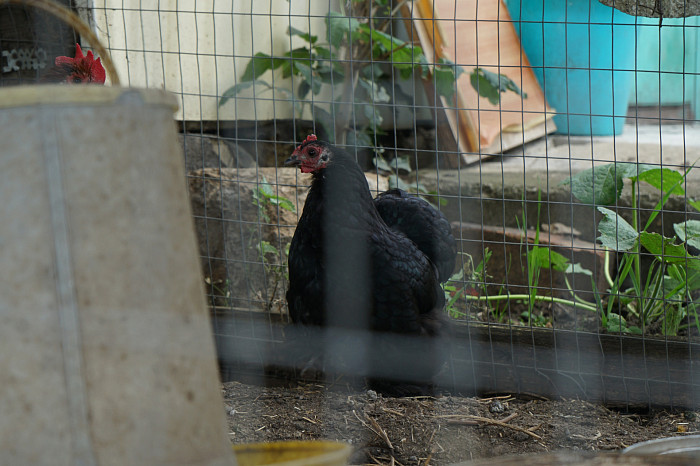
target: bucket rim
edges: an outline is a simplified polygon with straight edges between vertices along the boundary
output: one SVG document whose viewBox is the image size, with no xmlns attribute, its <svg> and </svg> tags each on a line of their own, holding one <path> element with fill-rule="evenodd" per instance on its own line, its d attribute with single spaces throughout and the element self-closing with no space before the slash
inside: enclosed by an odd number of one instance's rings
<svg viewBox="0 0 700 466">
<path fill-rule="evenodd" d="M 692 455 L 694 458 L 700 456 L 700 435 L 688 435 L 686 436 L 676 436 L 654 439 L 636 443 L 622 450 L 623 454 L 679 454 Z"/>
<path fill-rule="evenodd" d="M 345 442 L 338 441 L 324 440 L 296 441 L 292 440 L 281 440 L 283 441 L 262 442 L 235 444 L 231 446 L 237 458 L 244 460 L 246 454 L 251 454 L 259 453 L 264 451 L 269 453 L 272 450 L 301 453 L 305 453 L 309 456 L 273 463 L 280 466 L 307 466 L 333 464 L 345 464 L 352 451 L 351 445 Z"/>
<path fill-rule="evenodd" d="M 38 85 L 29 85 L 11 86 L 0 88 L 0 109 L 33 106 L 59 106 L 70 105 L 85 106 L 117 103 L 123 96 L 130 94 L 140 99 L 143 104 L 152 105 L 161 105 L 171 108 L 174 113 L 179 107 L 176 97 L 173 94 L 160 89 L 134 88 L 127 87 L 88 85 L 44 84 Z"/>
</svg>

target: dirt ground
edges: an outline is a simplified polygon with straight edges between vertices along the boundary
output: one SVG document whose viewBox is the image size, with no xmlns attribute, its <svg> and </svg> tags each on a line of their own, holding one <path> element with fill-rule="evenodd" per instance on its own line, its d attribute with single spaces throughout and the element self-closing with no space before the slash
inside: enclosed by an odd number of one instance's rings
<svg viewBox="0 0 700 466">
<path fill-rule="evenodd" d="M 575 399 L 556 400 L 515 398 L 506 394 L 497 397 L 481 398 L 453 396 L 405 398 L 385 398 L 373 392 L 322 384 L 299 384 L 293 387 L 269 387 L 238 382 L 228 382 L 223 385 L 223 390 L 231 443 L 326 439 L 350 443 L 354 448 L 349 464 L 435 466 L 452 464 L 474 459 L 565 450 L 584 451 L 603 451 L 618 450 L 641 441 L 677 435 L 687 435 L 700 431 L 700 415 L 691 411 L 624 413 Z"/>
</svg>

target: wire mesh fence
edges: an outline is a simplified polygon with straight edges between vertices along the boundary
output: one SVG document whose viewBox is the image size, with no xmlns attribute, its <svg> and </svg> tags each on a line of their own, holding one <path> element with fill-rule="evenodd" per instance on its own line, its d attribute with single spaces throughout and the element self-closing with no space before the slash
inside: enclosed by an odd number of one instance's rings
<svg viewBox="0 0 700 466">
<path fill-rule="evenodd" d="M 578 397 L 622 405 L 697 406 L 696 338 L 700 330 L 696 301 L 700 287 L 699 228 L 695 198 L 699 92 L 697 43 L 700 31 L 696 17 L 664 19 L 629 16 L 595 1 L 568 2 L 398 1 L 335 2 L 331 1 L 247 2 L 181 1 L 173 4 L 96 0 L 71 4 L 105 42 L 125 86 L 165 88 L 181 100 L 177 118 L 202 263 L 203 278 L 224 377 L 261 373 L 263 366 L 296 365 L 296 376 L 306 368 L 295 351 L 339 355 L 324 359 L 324 371 L 368 376 L 391 369 L 374 365 L 372 357 L 388 350 L 352 326 L 324 331 L 315 347 L 312 327 L 295 337 L 285 294 L 290 287 L 289 250 L 312 178 L 282 164 L 310 133 L 347 151 L 364 172 L 372 196 L 397 187 L 424 198 L 448 218 L 457 243 L 456 266 L 442 287 L 444 316 L 454 325 L 445 348 L 447 364 L 435 378 L 446 390 L 470 393 L 488 390 Z M 39 80 L 56 55 L 71 55 L 77 35 L 30 19 L 25 8 L 0 6 L 1 86 Z M 393 346 L 411 362 L 421 357 L 415 339 L 397 332 Z"/>
</svg>

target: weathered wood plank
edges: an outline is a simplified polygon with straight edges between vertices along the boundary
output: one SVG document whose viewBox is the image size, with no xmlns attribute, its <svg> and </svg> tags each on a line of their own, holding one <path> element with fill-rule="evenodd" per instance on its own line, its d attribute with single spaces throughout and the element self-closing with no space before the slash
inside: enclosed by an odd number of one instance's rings
<svg viewBox="0 0 700 466">
<path fill-rule="evenodd" d="M 450 355 L 450 367 L 439 375 L 438 385 L 451 392 L 469 395 L 497 392 L 583 399 L 609 406 L 628 407 L 657 406 L 694 409 L 700 407 L 700 344 L 694 341 L 621 335 L 587 333 L 563 330 L 501 326 L 476 323 L 455 323 L 453 335 L 446 348 Z M 262 313 L 242 313 L 234 319 L 225 320 L 218 316 L 215 334 L 223 379 L 237 378 L 236 370 L 264 378 L 264 367 L 270 363 L 296 365 L 286 339 L 294 339 L 292 329 L 272 322 Z M 373 351 L 374 343 L 368 334 L 326 330 L 321 335 L 305 334 L 302 346 L 318 344 L 319 352 L 328 347 L 316 341 L 343 341 L 339 348 L 351 356 L 365 348 L 369 355 L 381 356 L 380 351 Z M 413 337 L 391 336 L 399 344 L 404 344 L 407 361 L 417 358 L 431 347 L 432 341 Z M 324 368 L 330 373 L 345 373 L 351 376 L 367 375 L 361 361 L 341 366 L 335 357 L 327 357 Z"/>
</svg>

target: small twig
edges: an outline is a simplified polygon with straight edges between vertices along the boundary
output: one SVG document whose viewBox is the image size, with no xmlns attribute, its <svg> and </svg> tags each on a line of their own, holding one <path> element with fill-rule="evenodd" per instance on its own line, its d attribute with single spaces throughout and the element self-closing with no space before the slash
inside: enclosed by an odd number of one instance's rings
<svg viewBox="0 0 700 466">
<path fill-rule="evenodd" d="M 536 426 L 533 426 L 533 427 L 526 429 L 530 432 L 533 432 L 540 429 L 543 425 L 544 424 L 540 424 Z"/>
<path fill-rule="evenodd" d="M 373 432 L 383 440 L 392 451 L 394 448 L 389 439 L 386 433 L 378 424 L 375 420 L 370 417 L 365 413 L 364 416 L 370 423 L 369 425 L 361 419 L 354 409 L 352 412 L 361 424 Z"/>
<path fill-rule="evenodd" d="M 432 442 L 434 438 L 436 432 L 435 428 L 428 442 L 428 445 L 432 444 Z"/>
<path fill-rule="evenodd" d="M 480 422 L 475 420 L 463 419 L 460 414 L 459 418 L 452 419 L 448 419 L 448 424 L 460 425 L 473 426 L 477 426 L 481 424 Z"/>
<path fill-rule="evenodd" d="M 376 420 L 365 413 L 365 417 L 376 430 L 375 431 L 386 443 L 390 450 L 395 450 L 385 430 L 378 424 Z"/>
<path fill-rule="evenodd" d="M 317 422 L 305 416 L 303 417 L 302 418 L 302 419 L 307 421 L 313 424 L 318 424 Z"/>
<path fill-rule="evenodd" d="M 452 415 L 453 419 L 448 419 L 448 423 L 453 424 L 460 424 L 473 425 L 473 422 L 488 424 L 507 428 L 522 432 L 538 440 L 543 439 L 538 435 L 524 428 L 506 423 L 505 422 L 479 416 L 467 415 Z"/>
<path fill-rule="evenodd" d="M 577 434 L 575 434 L 571 435 L 571 438 L 575 438 L 577 439 L 589 441 L 593 441 L 598 439 L 603 435 L 599 432 L 595 432 L 597 433 L 592 437 L 588 437 Z"/>
<path fill-rule="evenodd" d="M 400 412 L 389 408 L 384 407 L 380 408 L 385 412 L 389 413 L 403 417 L 405 417 L 405 415 L 404 414 Z"/>
<path fill-rule="evenodd" d="M 510 401 L 516 399 L 511 395 L 504 395 L 502 396 L 497 396 L 486 398 L 480 398 L 477 402 L 483 403 L 487 403 L 491 402 L 495 400 L 504 401 Z"/>
<path fill-rule="evenodd" d="M 432 457 L 433 452 L 433 448 L 431 446 L 432 443 L 437 430 L 433 430 L 433 432 L 428 442 L 428 446 L 430 447 L 427 458 L 426 458 L 424 464 L 423 462 L 423 466 L 429 466 L 430 461 Z"/>
<path fill-rule="evenodd" d="M 359 416 L 355 410 L 352 410 L 353 413 L 360 423 L 364 426 L 370 429 L 371 431 L 371 427 L 364 422 Z"/>
</svg>

